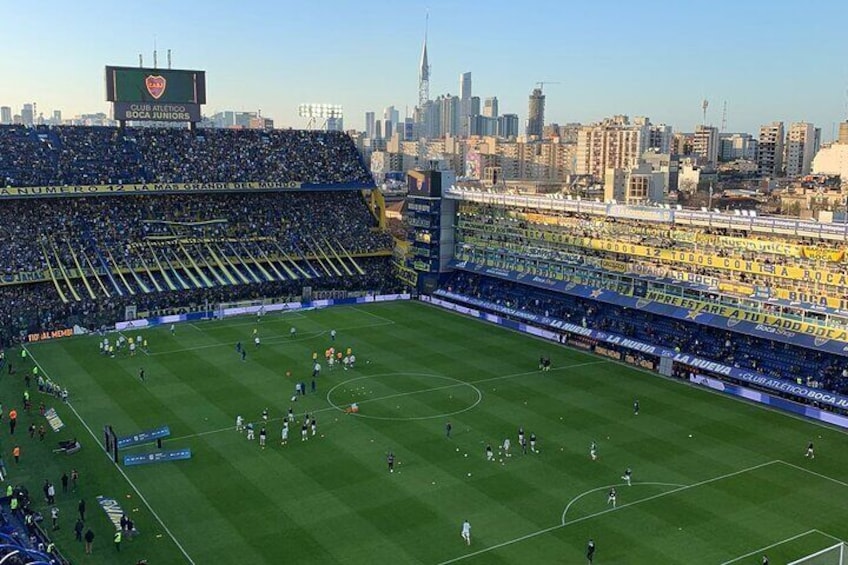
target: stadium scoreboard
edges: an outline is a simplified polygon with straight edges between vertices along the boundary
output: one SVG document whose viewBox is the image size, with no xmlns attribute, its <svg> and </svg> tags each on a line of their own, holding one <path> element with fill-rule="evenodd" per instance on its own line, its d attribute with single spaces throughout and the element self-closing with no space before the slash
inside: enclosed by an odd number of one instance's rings
<svg viewBox="0 0 848 565">
<path fill-rule="evenodd" d="M 431 198 L 438 198 L 442 196 L 442 173 L 439 171 L 424 171 L 414 170 L 407 173 L 407 181 L 408 195 L 413 196 Z"/>
<path fill-rule="evenodd" d="M 107 101 L 114 103 L 114 119 L 121 121 L 154 121 L 199 122 L 201 118 L 200 106 L 206 103 L 205 71 L 195 70 L 160 69 L 150 68 L 107 66 L 105 70 Z"/>
</svg>

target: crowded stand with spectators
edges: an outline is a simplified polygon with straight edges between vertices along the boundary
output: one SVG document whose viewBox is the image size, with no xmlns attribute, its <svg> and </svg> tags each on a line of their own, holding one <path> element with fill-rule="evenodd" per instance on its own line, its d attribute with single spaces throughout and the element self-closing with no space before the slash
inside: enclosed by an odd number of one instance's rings
<svg viewBox="0 0 848 565">
<path fill-rule="evenodd" d="M 35 563 L 48 563 L 58 565 L 69 565 L 69 561 L 61 554 L 46 531 L 45 517 L 33 507 L 30 493 L 24 485 L 7 484 L 4 488 L 5 494 L 0 500 L 0 562 L 11 565 L 19 565 Z"/>
<path fill-rule="evenodd" d="M 721 230 L 674 225 L 653 225 L 647 222 L 514 208 L 462 203 L 457 218 L 457 258 L 502 267 L 517 266 L 534 274 L 559 278 L 565 276 L 612 288 L 632 283 L 633 276 L 645 279 L 650 290 L 680 296 L 683 285 L 701 299 L 741 309 L 747 309 L 844 329 L 848 327 L 848 258 L 844 243 L 776 236 L 768 238 Z"/>
<path fill-rule="evenodd" d="M 471 194 L 454 189 L 452 197 L 458 200 L 455 226 L 454 275 L 440 285 L 449 300 L 461 300 L 462 295 L 487 303 L 469 302 L 486 310 L 486 304 L 512 309 L 619 336 L 749 372 L 839 394 L 848 394 L 848 257 L 845 234 L 831 229 L 832 236 L 799 235 L 819 226 L 800 227 L 758 218 L 759 231 L 734 229 L 723 218 L 709 218 L 710 225 L 695 225 L 690 221 L 677 221 L 674 212 L 594 204 L 587 212 L 573 212 L 576 202 L 557 206 L 546 195 L 522 195 L 511 202 L 501 194 Z"/>
<path fill-rule="evenodd" d="M 30 127 L 1 125 L 0 130 L 0 179 L 5 187 L 15 187 L 116 184 L 245 182 L 288 183 L 292 182 L 325 185 L 350 183 L 371 184 L 371 178 L 350 139 L 342 132 L 290 130 L 256 130 L 128 128 L 68 126 L 53 127 L 47 126 Z"/>
<path fill-rule="evenodd" d="M 7 243 L 0 250 L 3 278 L 0 287 L 0 340 L 8 342 L 23 334 L 78 325 L 88 328 L 111 324 L 123 317 L 125 307 L 134 305 L 139 313 L 197 307 L 227 301 L 298 296 L 306 285 L 314 291 L 398 291 L 391 267 L 392 237 L 380 228 L 360 189 L 370 187 L 370 177 L 349 138 L 341 133 L 297 131 L 131 129 L 70 127 L 46 128 L 0 127 L 0 176 L 8 187 L 151 183 L 266 183 L 260 189 L 238 188 L 223 193 L 201 187 L 186 193 L 108 193 L 83 196 L 17 197 L 7 192 L 0 203 L 0 231 Z M 285 182 L 317 185 L 320 190 L 287 186 Z"/>
<path fill-rule="evenodd" d="M 838 393 L 848 394 L 848 378 L 844 378 L 845 358 L 824 352 L 810 350 L 775 341 L 740 335 L 724 330 L 586 299 L 470 273 L 458 272 L 443 287 L 450 292 L 484 300 L 500 305 L 566 321 L 587 328 L 599 329 L 607 332 L 711 359 L 720 360 L 734 367 L 748 369 L 779 378 L 801 379 L 802 383 Z"/>
</svg>

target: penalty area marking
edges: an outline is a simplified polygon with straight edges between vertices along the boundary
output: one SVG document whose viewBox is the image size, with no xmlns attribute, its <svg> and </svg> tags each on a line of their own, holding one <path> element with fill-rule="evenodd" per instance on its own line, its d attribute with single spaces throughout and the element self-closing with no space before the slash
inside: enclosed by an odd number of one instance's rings
<svg viewBox="0 0 848 565">
<path fill-rule="evenodd" d="M 567 526 L 585 521 L 612 512 L 677 493 L 693 488 L 715 482 L 760 469 L 780 462 L 778 459 L 767 462 L 688 485 L 621 505 L 614 509 L 610 508 L 578 518 L 567 523 L 561 523 L 485 548 L 450 559 L 439 563 L 439 565 L 448 565 L 495 550 L 563 528 Z"/>
<path fill-rule="evenodd" d="M 566 506 L 562 514 L 561 521 L 562 526 L 566 524 L 566 517 L 567 513 L 574 503 L 586 496 L 593 493 L 613 488 L 624 487 L 630 486 L 626 483 L 608 485 L 588 490 L 574 497 Z M 632 482 L 632 486 L 637 486 L 641 485 L 648 486 L 666 486 L 679 488 L 687 486 L 677 483 L 655 482 Z"/>
<path fill-rule="evenodd" d="M 845 487 L 848 487 L 848 483 L 809 469 L 800 466 L 783 460 L 777 461 L 782 464 L 795 469 L 812 475 Z"/>
<path fill-rule="evenodd" d="M 784 539 L 766 546 L 754 550 L 750 552 L 730 560 L 724 562 L 720 565 L 729 565 L 755 555 L 760 554 L 765 551 L 792 541 L 808 536 L 808 535 L 817 533 L 822 534 L 817 530 L 813 529 Z"/>
<path fill-rule="evenodd" d="M 423 393 L 434 392 L 451 388 L 467 387 L 476 392 L 477 398 L 472 404 L 457 411 L 426 416 L 396 417 L 367 415 L 360 413 L 351 413 L 350 415 L 367 419 L 397 421 L 415 421 L 450 417 L 474 409 L 482 400 L 483 395 L 479 388 L 473 384 L 456 378 L 443 375 L 428 373 L 402 372 L 395 372 L 357 377 L 337 384 L 327 391 L 326 399 L 330 406 L 341 412 L 346 412 L 343 408 L 333 402 L 331 398 L 333 392 L 340 387 L 356 381 L 385 377 L 401 377 L 408 376 L 434 378 L 452 381 L 452 384 L 436 387 L 432 387 L 413 391 L 401 392 L 381 397 L 357 401 L 357 404 L 361 404 L 403 397 L 407 397 Z"/>
<path fill-rule="evenodd" d="M 351 306 L 350 309 L 354 310 L 360 313 L 365 314 L 383 322 L 388 322 L 394 324 L 395 321 L 385 317 L 373 313 L 367 310 L 364 310 L 359 307 L 355 306 Z"/>
<path fill-rule="evenodd" d="M 141 345 L 137 343 L 136 345 L 138 350 L 145 354 L 144 355 L 148 356 L 151 354 L 145 350 L 141 348 Z M 128 339 L 126 335 L 121 331 L 118 331 L 118 334 L 122 336 L 126 339 Z"/>
</svg>

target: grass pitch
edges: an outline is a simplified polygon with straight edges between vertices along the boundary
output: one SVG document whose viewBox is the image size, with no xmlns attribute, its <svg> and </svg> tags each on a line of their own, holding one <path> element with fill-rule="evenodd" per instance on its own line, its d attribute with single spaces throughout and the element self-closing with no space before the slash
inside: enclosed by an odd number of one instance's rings
<svg viewBox="0 0 848 565">
<path fill-rule="evenodd" d="M 843 433 L 416 303 L 396 303 L 269 315 L 259 323 L 250 317 L 177 325 L 174 336 L 165 328 L 139 331 L 149 342 L 150 353 L 101 357 L 95 336 L 32 344 L 29 350 L 44 372 L 71 390 L 71 405 L 56 406 L 68 427 L 42 442 L 26 437 L 26 427 L 39 416 L 23 414 L 15 437 L 25 451 L 20 466 L 10 462 L 11 439 L 4 428 L 3 448 L 12 478 L 36 492 L 46 477 L 58 484 L 61 473 L 75 466 L 82 476 L 77 492 L 57 495 L 62 517 L 57 543 L 76 563 L 133 563 L 142 556 L 152 563 L 583 563 L 587 540 L 595 539 L 598 564 L 757 563 L 767 553 L 773 563 L 784 563 L 848 538 L 848 454 Z M 122 436 L 167 424 L 173 432 L 164 448 L 192 448 L 192 460 L 117 469 L 94 442 L 107 422 Z M 351 371 L 323 368 L 316 391 L 292 403 L 295 381 L 310 383 L 312 356 L 331 346 L 354 349 L 358 364 Z M 112 527 L 93 499 L 97 494 L 115 498 L 135 520 L 141 536 L 125 541 L 119 557 L 111 542 Z M 318 419 L 318 435 L 301 442 L 299 424 L 292 426 L 288 445 L 280 446 L 281 421 L 291 405 L 300 420 L 306 411 Z M 94 556 L 85 556 L 72 531 L 78 498 L 88 500 L 88 524 L 95 531 Z M 234 430 L 236 414 L 260 427 L 262 409 L 271 411 L 266 450 Z M 21 395 L 23 372 L 32 368 L 15 356 L 18 377 L 5 377 L 3 403 L 7 413 Z M 73 457 L 50 453 L 55 441 L 77 435 L 85 448 Z M 539 453 L 522 454 L 517 441 L 518 428 L 537 435 Z M 459 534 L 464 518 L 472 524 L 472 545 L 466 546 Z M 554 368 L 545 374 L 536 370 L 539 355 L 551 356 Z M 809 440 L 816 441 L 816 460 L 802 456 Z M 506 437 L 512 441 L 511 458 L 497 450 Z M 615 484 L 618 508 L 607 505 L 607 492 Z M 395 473 L 387 472 L 386 452 L 396 454 Z M 620 478 L 627 466 L 634 471 L 630 488 Z M 359 416 L 341 411 L 354 401 L 361 407 Z M 244 363 L 234 349 L 238 341 L 249 351 Z M 598 442 L 598 461 L 589 459 L 589 445 Z M 485 445 L 495 448 L 495 462 L 486 462 Z M 122 453 L 155 451 L 151 446 L 127 449 Z M 253 328 L 258 328 L 262 346 L 253 346 Z M 633 400 L 641 401 L 640 415 L 633 414 Z M 446 422 L 452 423 L 452 438 L 446 438 Z M 143 366 L 148 381 L 137 378 Z"/>
</svg>

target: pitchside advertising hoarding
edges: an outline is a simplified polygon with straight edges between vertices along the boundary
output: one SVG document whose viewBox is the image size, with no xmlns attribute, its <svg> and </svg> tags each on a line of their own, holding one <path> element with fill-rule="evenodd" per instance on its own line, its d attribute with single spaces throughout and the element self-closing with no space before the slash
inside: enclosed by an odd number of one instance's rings
<svg viewBox="0 0 848 565">
<path fill-rule="evenodd" d="M 106 66 L 106 100 L 114 103 L 114 116 L 115 120 L 197 122 L 201 119 L 200 106 L 206 103 L 205 71 Z"/>
</svg>

